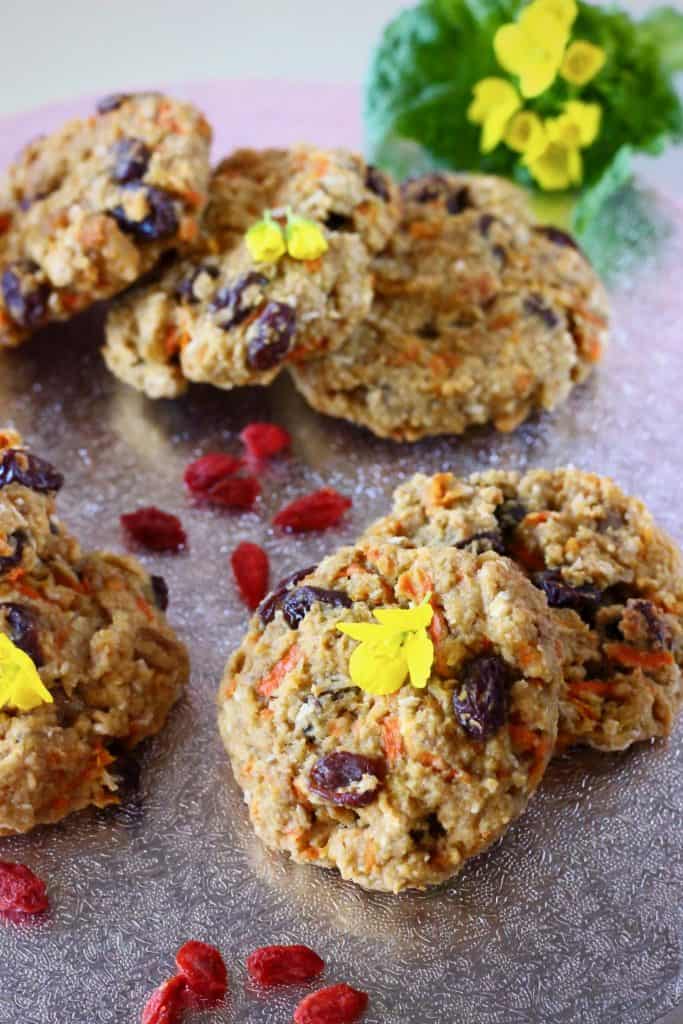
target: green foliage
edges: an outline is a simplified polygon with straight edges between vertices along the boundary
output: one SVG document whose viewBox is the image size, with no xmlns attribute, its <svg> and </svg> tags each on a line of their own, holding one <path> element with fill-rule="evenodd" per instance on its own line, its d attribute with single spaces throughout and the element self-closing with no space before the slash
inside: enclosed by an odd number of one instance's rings
<svg viewBox="0 0 683 1024">
<path fill-rule="evenodd" d="M 648 40 L 655 48 L 659 55 L 660 66 L 665 73 L 669 74 L 683 71 L 683 14 L 671 7 L 663 7 L 655 10 L 640 22 L 640 30 L 643 38 Z"/>
</svg>

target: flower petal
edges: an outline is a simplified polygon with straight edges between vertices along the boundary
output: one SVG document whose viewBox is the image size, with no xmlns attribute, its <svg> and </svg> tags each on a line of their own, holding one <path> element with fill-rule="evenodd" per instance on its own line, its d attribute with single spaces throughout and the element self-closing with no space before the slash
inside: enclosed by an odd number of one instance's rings
<svg viewBox="0 0 683 1024">
<path fill-rule="evenodd" d="M 600 130 L 602 115 L 602 107 L 596 103 L 587 103 L 580 101 L 568 101 L 564 106 L 565 114 L 577 127 L 580 147 L 590 146 L 596 139 Z"/>
<path fill-rule="evenodd" d="M 593 79 L 602 69 L 606 61 L 606 52 L 602 48 L 584 40 L 576 40 L 568 47 L 561 64 L 560 73 L 564 79 L 574 85 L 583 86 Z"/>
<path fill-rule="evenodd" d="M 5 634 L 0 634 L 0 707 L 11 706 L 21 711 L 32 710 L 44 703 L 53 703 L 53 697 L 44 685 L 31 658 L 14 644 L 10 640 Z"/>
<path fill-rule="evenodd" d="M 534 98 L 540 95 L 550 88 L 556 77 L 559 63 L 548 59 L 529 63 L 520 71 L 520 91 L 525 98 Z"/>
<path fill-rule="evenodd" d="M 349 623 L 341 622 L 337 624 L 337 629 L 341 632 L 357 641 L 366 642 L 377 644 L 387 639 L 391 639 L 393 635 L 392 631 L 388 630 L 384 627 L 375 623 Z"/>
<path fill-rule="evenodd" d="M 393 608 L 379 608 L 374 611 L 375 618 L 384 626 L 395 632 L 406 632 L 426 628 L 431 623 L 433 616 L 433 607 L 427 603 L 422 603 L 410 609 Z"/>
<path fill-rule="evenodd" d="M 508 23 L 500 27 L 494 36 L 494 52 L 499 63 L 505 70 L 518 75 L 525 65 L 527 60 L 528 38 L 520 26 L 514 23 Z"/>
<path fill-rule="evenodd" d="M 533 155 L 543 151 L 547 143 L 546 132 L 543 123 L 538 115 L 531 111 L 521 111 L 512 118 L 507 127 L 504 139 L 507 146 L 517 152 Z"/>
<path fill-rule="evenodd" d="M 349 661 L 349 672 L 352 682 L 366 692 L 377 695 L 386 695 L 394 692 L 402 686 L 408 674 L 408 664 L 402 652 L 392 657 L 388 657 L 378 649 L 366 644 L 360 644 L 353 652 Z"/>
<path fill-rule="evenodd" d="M 432 641 L 423 629 L 410 635 L 403 645 L 403 651 L 408 667 L 412 686 L 419 688 L 424 688 L 429 680 L 434 657 L 434 649 Z"/>
</svg>

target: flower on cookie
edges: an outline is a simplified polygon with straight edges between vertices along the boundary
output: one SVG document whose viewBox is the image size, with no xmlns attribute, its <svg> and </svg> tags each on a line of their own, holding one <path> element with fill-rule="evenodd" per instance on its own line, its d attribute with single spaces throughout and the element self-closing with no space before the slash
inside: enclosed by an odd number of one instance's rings
<svg viewBox="0 0 683 1024">
<path fill-rule="evenodd" d="M 311 261 L 320 258 L 328 250 L 328 244 L 322 229 L 316 222 L 296 215 L 288 209 L 284 226 L 281 222 L 281 218 L 276 218 L 271 210 L 266 210 L 263 217 L 249 228 L 245 236 L 246 245 L 255 262 L 275 263 L 285 254 L 298 261 Z"/>
<path fill-rule="evenodd" d="M 19 648 L 4 634 L 0 632 L 0 708 L 11 707 L 23 711 L 30 711 L 45 703 L 53 703 L 53 697 L 44 685 L 31 658 Z"/>
<path fill-rule="evenodd" d="M 379 608 L 374 611 L 375 623 L 339 623 L 337 627 L 339 631 L 359 642 L 349 659 L 349 672 L 352 682 L 366 692 L 376 695 L 386 695 L 396 692 L 408 679 L 413 687 L 423 689 L 428 683 L 434 658 L 434 648 L 427 631 L 433 617 L 433 609 L 427 601 L 410 609 L 390 608 Z"/>
</svg>

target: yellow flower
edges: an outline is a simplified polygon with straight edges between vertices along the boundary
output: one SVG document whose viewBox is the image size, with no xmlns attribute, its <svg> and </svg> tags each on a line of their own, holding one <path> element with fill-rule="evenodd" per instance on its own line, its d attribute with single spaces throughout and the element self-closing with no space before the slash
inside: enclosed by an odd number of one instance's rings
<svg viewBox="0 0 683 1024">
<path fill-rule="evenodd" d="M 602 69 L 606 61 L 606 53 L 602 48 L 589 42 L 581 40 L 576 40 L 568 47 L 561 65 L 560 73 L 563 78 L 570 83 L 582 87 L 595 77 Z"/>
<path fill-rule="evenodd" d="M 44 685 L 31 658 L 10 641 L 6 634 L 0 633 L 0 708 L 10 706 L 22 711 L 29 711 L 44 703 L 53 703 L 53 697 Z"/>
<path fill-rule="evenodd" d="M 321 228 L 315 222 L 298 217 L 289 215 L 285 235 L 288 253 L 292 258 L 305 261 L 314 260 L 323 255 L 328 249 L 328 244 Z"/>
<path fill-rule="evenodd" d="M 481 149 L 484 154 L 492 151 L 502 140 L 509 120 L 521 106 L 521 100 L 514 86 L 503 78 L 491 77 L 480 80 L 474 87 L 474 97 L 467 111 L 467 116 L 471 123 L 483 125 Z"/>
<path fill-rule="evenodd" d="M 287 250 L 283 229 L 272 217 L 269 211 L 265 211 L 264 218 L 251 226 L 245 236 L 246 245 L 252 257 L 256 262 L 275 263 Z"/>
<path fill-rule="evenodd" d="M 578 12 L 578 6 L 575 0 L 534 0 L 530 7 L 541 10 L 553 17 L 564 31 L 568 32 L 576 19 Z"/>
<path fill-rule="evenodd" d="M 515 115 L 508 125 L 504 140 L 508 147 L 517 152 L 534 155 L 543 150 L 547 143 L 546 131 L 542 121 L 538 115 L 529 111 L 521 111 Z"/>
<path fill-rule="evenodd" d="M 568 37 L 568 29 L 557 17 L 552 9 L 546 9 L 542 3 L 535 2 L 524 8 L 517 23 L 509 23 L 500 27 L 494 38 L 494 48 L 498 61 L 505 70 L 518 76 L 520 80 L 520 91 L 524 97 L 533 98 L 546 91 L 553 83 L 561 64 Z"/>
<path fill-rule="evenodd" d="M 570 101 L 564 104 L 564 112 L 556 118 L 546 120 L 545 128 L 550 141 L 561 143 L 569 147 L 584 148 L 591 145 L 598 136 L 601 120 L 602 110 L 599 104 L 585 103 L 578 101 Z"/>
<path fill-rule="evenodd" d="M 529 169 L 534 178 L 544 190 L 551 191 L 565 190 L 581 183 L 583 172 L 582 158 L 578 148 L 559 142 L 548 142 L 546 147 L 541 153 L 523 157 L 523 162 Z"/>
<path fill-rule="evenodd" d="M 399 689 L 409 676 L 411 685 L 417 688 L 424 688 L 428 681 L 434 656 L 433 644 L 426 631 L 432 620 L 433 612 L 431 605 L 424 603 L 410 609 L 390 608 L 378 609 L 373 613 L 379 624 L 367 623 L 340 623 L 337 627 L 341 632 L 360 642 L 358 647 L 354 649 L 349 662 L 349 672 L 353 683 L 365 691 L 377 695 L 390 694 Z"/>
</svg>

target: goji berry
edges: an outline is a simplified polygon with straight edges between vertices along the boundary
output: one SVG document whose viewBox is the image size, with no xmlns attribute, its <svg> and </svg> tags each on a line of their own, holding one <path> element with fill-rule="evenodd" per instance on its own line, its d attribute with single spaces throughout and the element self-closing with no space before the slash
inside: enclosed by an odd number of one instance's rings
<svg viewBox="0 0 683 1024">
<path fill-rule="evenodd" d="M 301 532 L 324 529 L 337 524 L 347 509 L 351 507 L 353 501 L 330 488 L 324 488 L 295 500 L 280 510 L 274 518 L 273 523 L 288 532 Z"/>
<path fill-rule="evenodd" d="M 271 946 L 258 949 L 249 956 L 246 963 L 247 969 L 252 980 L 263 986 L 298 983 L 308 981 L 320 975 L 324 969 L 325 963 L 313 950 L 303 945 L 291 945 L 289 946 Z"/>
<path fill-rule="evenodd" d="M 261 491 L 258 481 L 251 475 L 227 477 L 217 482 L 202 495 L 202 500 L 211 505 L 232 509 L 243 509 L 247 510 L 252 508 Z"/>
<path fill-rule="evenodd" d="M 150 550 L 159 551 L 171 551 L 176 552 L 185 547 L 187 539 L 186 534 L 179 519 L 175 516 L 151 506 L 140 509 L 133 513 L 125 514 L 120 517 L 121 524 L 134 540 Z"/>
<path fill-rule="evenodd" d="M 224 998 L 228 985 L 227 970 L 220 951 L 214 946 L 196 940 L 192 940 L 185 943 L 179 950 L 175 957 L 177 967 L 193 994 L 203 1000 L 215 1002 Z"/>
<path fill-rule="evenodd" d="M 189 464 L 186 468 L 184 474 L 184 482 L 189 491 L 193 494 L 203 495 L 214 485 L 226 477 L 234 475 L 242 466 L 242 460 L 228 454 L 220 453 L 208 453 Z"/>
<path fill-rule="evenodd" d="M 241 542 L 233 552 L 231 556 L 231 565 L 240 594 L 250 610 L 255 610 L 261 602 L 267 593 L 269 573 L 269 563 L 267 555 L 263 549 L 254 543 L 246 542 Z"/>
<path fill-rule="evenodd" d="M 345 984 L 338 984 L 317 991 L 303 999 L 296 1008 L 293 1019 L 296 1024 L 349 1024 L 358 1020 L 365 1010 L 368 1003 L 368 997 L 366 993 L 356 990 Z"/>
<path fill-rule="evenodd" d="M 291 446 L 291 435 L 283 428 L 273 423 L 255 422 L 248 425 L 239 435 L 246 448 L 249 455 L 257 459 L 269 458 L 288 450 Z"/>
<path fill-rule="evenodd" d="M 182 976 L 177 975 L 166 981 L 152 992 L 142 1012 L 141 1024 L 179 1024 L 188 1002 L 188 992 L 186 979 Z"/>
<path fill-rule="evenodd" d="M 25 914 L 34 915 L 45 911 L 49 904 L 46 887 L 43 881 L 25 865 L 12 862 L 0 862 L 0 911 L 11 916 Z"/>
</svg>

